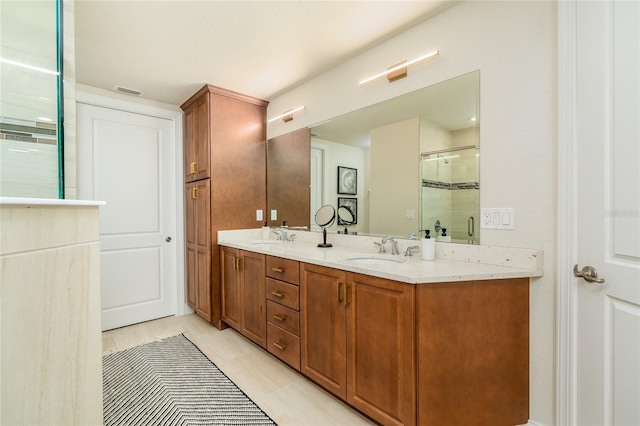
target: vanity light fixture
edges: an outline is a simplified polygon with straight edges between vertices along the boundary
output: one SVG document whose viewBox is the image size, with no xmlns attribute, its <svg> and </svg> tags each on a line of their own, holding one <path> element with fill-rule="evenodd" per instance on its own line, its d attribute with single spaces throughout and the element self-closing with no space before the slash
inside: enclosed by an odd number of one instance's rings
<svg viewBox="0 0 640 426">
<path fill-rule="evenodd" d="M 293 120 L 293 114 L 300 111 L 305 109 L 305 106 L 299 106 L 301 107 L 294 108 L 268 120 L 267 123 L 270 123 L 279 119 L 282 119 L 285 123 L 290 121 Z"/>
<path fill-rule="evenodd" d="M 439 51 L 437 50 L 424 55 L 409 61 L 404 61 L 389 68 L 385 71 L 363 80 L 358 83 L 362 86 L 370 83 L 386 76 L 390 83 L 407 76 L 407 70 L 409 66 L 415 65 L 439 57 Z"/>
</svg>

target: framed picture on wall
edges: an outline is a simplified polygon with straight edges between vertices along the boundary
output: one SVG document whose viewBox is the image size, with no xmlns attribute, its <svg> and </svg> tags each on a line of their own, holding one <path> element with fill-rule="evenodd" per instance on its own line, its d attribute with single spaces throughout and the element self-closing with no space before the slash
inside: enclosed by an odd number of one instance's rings
<svg viewBox="0 0 640 426">
<path fill-rule="evenodd" d="M 357 198 L 338 197 L 338 225 L 350 225 L 357 224 L 357 207 L 358 205 Z M 352 213 L 353 217 L 353 223 L 348 223 L 343 221 L 340 215 L 340 207 L 346 207 Z"/>
<path fill-rule="evenodd" d="M 357 195 L 357 169 L 348 167 L 338 166 L 338 170 L 337 183 L 338 181 L 337 190 L 338 194 L 353 195 Z"/>
</svg>

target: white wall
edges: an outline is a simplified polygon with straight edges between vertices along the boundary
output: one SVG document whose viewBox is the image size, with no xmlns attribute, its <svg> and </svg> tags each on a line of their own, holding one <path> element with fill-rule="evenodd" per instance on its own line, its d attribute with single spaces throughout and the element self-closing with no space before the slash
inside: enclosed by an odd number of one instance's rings
<svg viewBox="0 0 640 426">
<path fill-rule="evenodd" d="M 282 111 L 300 104 L 306 105 L 306 110 L 289 123 L 273 122 L 268 126 L 268 138 L 279 135 L 475 70 L 480 70 L 480 178 L 482 207 L 514 207 L 517 225 L 513 231 L 481 230 L 481 244 L 544 249 L 545 254 L 544 277 L 532 280 L 530 308 L 531 333 L 530 366 L 530 418 L 539 425 L 551 425 L 554 421 L 554 376 L 555 372 L 554 333 L 556 178 L 556 3 L 549 1 L 480 2 L 468 1 L 365 52 L 346 63 L 271 101 L 269 108 L 275 111 Z M 356 82 L 402 60 L 416 57 L 434 49 L 440 49 L 440 58 L 409 69 L 409 76 L 392 84 L 382 81 L 361 88 Z"/>
<path fill-rule="evenodd" d="M 416 117 L 410 119 L 371 129 L 370 134 L 371 143 L 370 154 L 370 216 L 370 233 L 378 235 L 392 234 L 406 237 L 420 228 L 420 163 L 419 159 L 420 141 L 420 119 Z M 406 214 L 409 210 L 413 212 L 413 219 L 407 219 Z"/>
</svg>

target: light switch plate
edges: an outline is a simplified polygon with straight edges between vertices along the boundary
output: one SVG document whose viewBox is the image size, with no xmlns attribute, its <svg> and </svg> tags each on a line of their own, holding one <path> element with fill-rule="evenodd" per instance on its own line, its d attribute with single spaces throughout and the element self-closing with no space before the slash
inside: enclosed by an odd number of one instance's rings
<svg viewBox="0 0 640 426">
<path fill-rule="evenodd" d="M 271 210 L 271 218 L 272 222 L 273 220 L 277 220 L 277 210 Z"/>
<path fill-rule="evenodd" d="M 504 229 L 513 230 L 515 222 L 514 208 L 481 208 L 481 215 L 480 227 L 483 229 Z"/>
<path fill-rule="evenodd" d="M 256 210 L 256 221 L 263 221 L 263 210 Z"/>
</svg>

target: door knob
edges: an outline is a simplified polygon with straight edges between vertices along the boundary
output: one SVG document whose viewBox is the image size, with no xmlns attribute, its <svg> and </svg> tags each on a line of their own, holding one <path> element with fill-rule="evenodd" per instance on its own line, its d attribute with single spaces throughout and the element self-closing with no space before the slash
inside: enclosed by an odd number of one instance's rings
<svg viewBox="0 0 640 426">
<path fill-rule="evenodd" d="M 172 240 L 172 238 L 170 237 L 166 237 L 165 240 L 167 242 L 171 242 Z"/>
<path fill-rule="evenodd" d="M 582 278 L 589 282 L 604 283 L 605 279 L 598 278 L 598 274 L 595 268 L 591 266 L 587 266 L 583 267 L 579 272 L 577 263 L 576 264 L 573 269 L 573 273 L 575 277 Z"/>
</svg>

